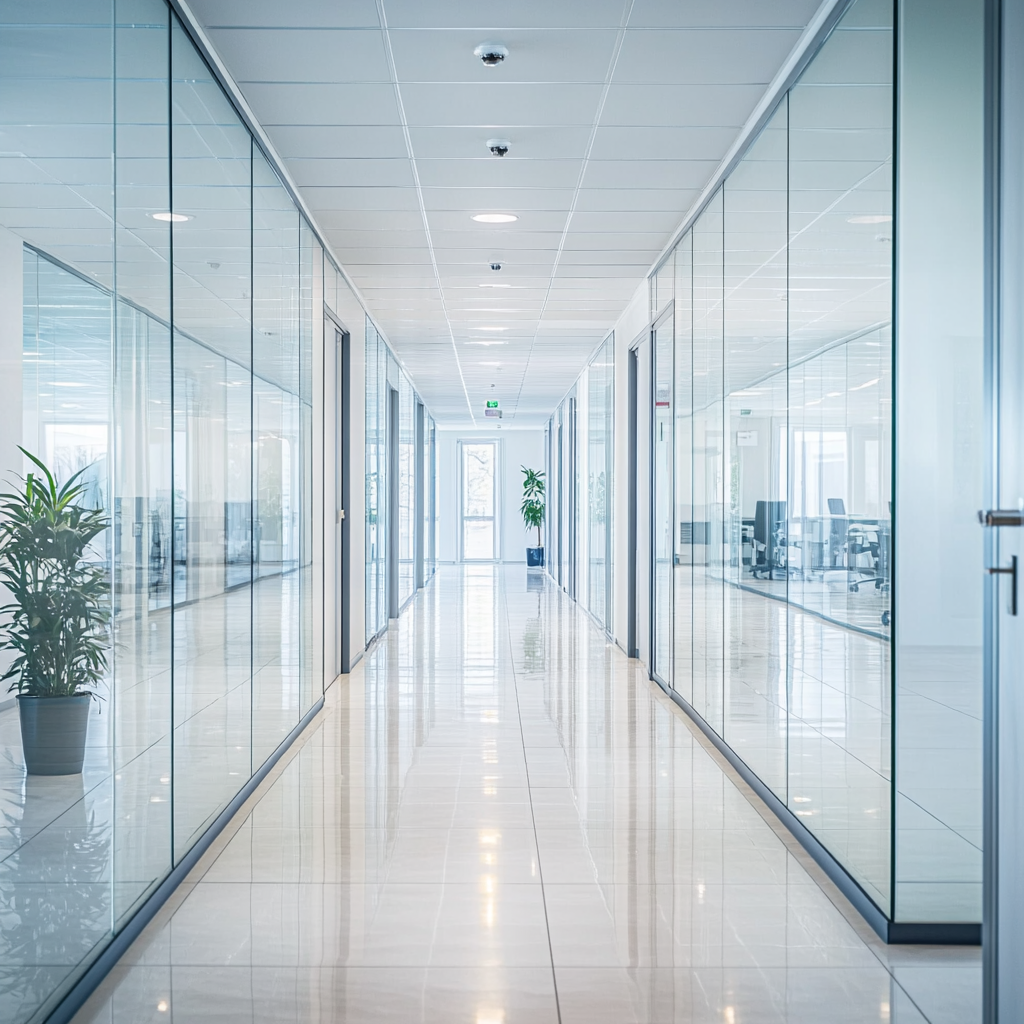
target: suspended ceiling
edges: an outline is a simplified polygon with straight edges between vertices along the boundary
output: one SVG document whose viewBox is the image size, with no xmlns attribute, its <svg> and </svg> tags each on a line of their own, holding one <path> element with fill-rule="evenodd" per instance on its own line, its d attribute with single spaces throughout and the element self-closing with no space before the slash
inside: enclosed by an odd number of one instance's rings
<svg viewBox="0 0 1024 1024">
<path fill-rule="evenodd" d="M 482 423 L 486 399 L 500 400 L 504 426 L 540 426 L 615 321 L 714 171 L 818 7 L 818 0 L 505 0 L 290 0 L 190 0 L 192 9 L 282 158 L 327 240 L 366 300 L 435 416 L 444 425 Z M 510 56 L 496 68 L 485 67 L 472 51 L 484 41 L 504 44 Z M 470 216 L 495 211 L 519 216 L 510 225 L 477 224 Z M 510 141 L 508 156 L 492 157 L 485 144 L 494 137 Z"/>
</svg>

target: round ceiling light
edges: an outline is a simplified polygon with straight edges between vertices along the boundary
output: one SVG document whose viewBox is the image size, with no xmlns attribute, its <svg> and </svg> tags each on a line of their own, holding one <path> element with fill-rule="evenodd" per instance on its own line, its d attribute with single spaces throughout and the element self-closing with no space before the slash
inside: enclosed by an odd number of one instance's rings
<svg viewBox="0 0 1024 1024">
<path fill-rule="evenodd" d="M 519 219 L 518 216 L 504 213 L 481 213 L 472 216 L 472 220 L 479 223 L 494 224 L 503 224 L 515 222 Z"/>
<path fill-rule="evenodd" d="M 150 214 L 153 219 L 163 222 L 179 223 L 187 221 L 191 219 L 188 215 L 170 212 L 159 212 Z"/>
<path fill-rule="evenodd" d="M 872 215 L 856 215 L 848 218 L 847 222 L 853 224 L 878 224 L 892 222 L 892 216 L 887 214 L 874 214 Z"/>
</svg>

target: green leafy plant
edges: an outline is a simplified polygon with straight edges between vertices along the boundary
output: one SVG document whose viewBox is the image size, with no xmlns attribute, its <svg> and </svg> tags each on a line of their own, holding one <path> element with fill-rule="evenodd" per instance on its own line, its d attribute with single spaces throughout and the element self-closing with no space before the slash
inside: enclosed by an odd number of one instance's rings
<svg viewBox="0 0 1024 1024">
<path fill-rule="evenodd" d="M 541 527 L 543 523 L 545 514 L 545 473 L 522 467 L 521 468 L 524 475 L 523 488 L 524 495 L 520 510 L 526 529 L 537 529 L 537 546 L 541 547 Z"/>
<path fill-rule="evenodd" d="M 77 503 L 84 491 L 80 469 L 62 487 L 42 461 L 22 448 L 22 452 L 40 471 L 26 475 L 21 491 L 0 494 L 0 580 L 7 588 L 13 601 L 0 610 L 5 621 L 0 630 L 0 649 L 17 652 L 2 680 L 14 679 L 9 689 L 33 697 L 99 696 L 93 688 L 103 679 L 107 665 L 110 584 L 105 569 L 84 559 L 86 549 L 110 523 L 102 509 L 91 509 Z"/>
</svg>

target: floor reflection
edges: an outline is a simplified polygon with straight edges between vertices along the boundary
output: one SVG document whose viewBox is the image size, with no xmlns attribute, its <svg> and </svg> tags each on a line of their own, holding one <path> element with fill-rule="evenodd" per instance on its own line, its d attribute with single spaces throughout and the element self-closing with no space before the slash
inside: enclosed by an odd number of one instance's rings
<svg viewBox="0 0 1024 1024">
<path fill-rule="evenodd" d="M 157 919 L 76 1020 L 78 1024 L 150 1021 L 428 1022 L 606 1024 L 686 1022 L 969 1024 L 977 1018 L 978 950 L 887 950 L 836 907 L 843 903 L 794 844 L 768 822 L 671 703 L 556 589 L 519 567 L 446 567 L 349 678 L 329 691 L 327 708 L 298 749 L 175 905 Z"/>
</svg>

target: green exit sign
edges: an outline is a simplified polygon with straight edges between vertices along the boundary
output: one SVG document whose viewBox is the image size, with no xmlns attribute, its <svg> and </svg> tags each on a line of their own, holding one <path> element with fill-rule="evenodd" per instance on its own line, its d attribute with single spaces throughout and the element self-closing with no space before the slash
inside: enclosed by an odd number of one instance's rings
<svg viewBox="0 0 1024 1024">
<path fill-rule="evenodd" d="M 499 407 L 499 403 L 498 400 L 486 400 L 486 408 L 491 409 L 495 409 Z"/>
</svg>

